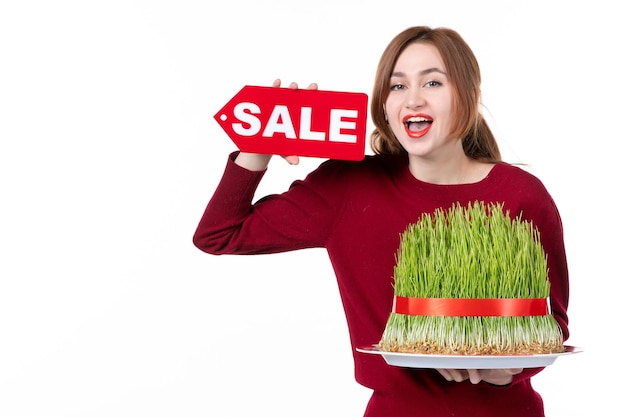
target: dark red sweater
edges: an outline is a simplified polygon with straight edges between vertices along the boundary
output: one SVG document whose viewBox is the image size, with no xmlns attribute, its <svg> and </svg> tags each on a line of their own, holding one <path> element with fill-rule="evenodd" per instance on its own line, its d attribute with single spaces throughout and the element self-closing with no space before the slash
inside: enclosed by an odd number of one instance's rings
<svg viewBox="0 0 626 417">
<path fill-rule="evenodd" d="M 353 346 L 356 381 L 375 391 L 366 413 L 368 417 L 448 416 L 536 417 L 544 415 L 541 397 L 531 387 L 530 378 L 541 369 L 527 369 L 508 386 L 494 386 L 483 382 L 479 384 L 448 382 L 434 370 L 417 370 L 388 366 L 380 356 L 355 352 L 356 347 L 369 346 L 379 341 L 392 307 L 393 287 L 393 271 L 400 235 L 409 223 L 415 222 L 424 212 L 432 212 L 437 208 L 447 208 L 457 202 L 464 205 L 474 201 L 501 202 L 512 217 L 520 214 L 537 226 L 547 255 L 551 284 L 551 308 L 567 340 L 568 273 L 561 220 L 553 200 L 540 181 L 525 170 L 503 163 L 497 164 L 485 179 L 475 184 L 453 185 L 434 185 L 417 180 L 409 171 L 406 158 L 398 156 L 368 156 L 362 161 L 326 161 L 303 181 L 296 181 L 284 194 L 267 196 L 252 204 L 255 191 L 264 173 L 247 171 L 233 163 L 234 153 L 229 158 L 224 174 L 199 223 L 193 242 L 200 249 L 211 254 L 249 254 L 272 253 L 315 247 L 326 248 L 335 272 Z"/>
</svg>

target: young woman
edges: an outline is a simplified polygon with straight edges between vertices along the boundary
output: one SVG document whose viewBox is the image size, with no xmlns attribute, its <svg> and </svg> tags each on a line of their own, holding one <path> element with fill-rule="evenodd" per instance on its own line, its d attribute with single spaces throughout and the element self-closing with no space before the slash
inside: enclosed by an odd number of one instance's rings
<svg viewBox="0 0 626 417">
<path fill-rule="evenodd" d="M 271 253 L 316 247 L 326 248 L 336 275 L 353 347 L 356 381 L 374 391 L 365 411 L 366 417 L 467 416 L 513 416 L 535 417 L 544 416 L 542 398 L 531 386 L 531 377 L 542 369 L 461 370 L 457 369 L 412 369 L 389 366 L 377 355 L 358 353 L 356 348 L 379 342 L 392 307 L 392 277 L 400 234 L 423 214 L 459 203 L 463 205 L 477 201 L 502 203 L 512 217 L 519 216 L 533 222 L 540 231 L 541 242 L 548 256 L 551 308 L 567 340 L 568 274 L 560 216 L 552 198 L 538 179 L 526 171 L 502 161 L 496 141 L 479 111 L 481 78 L 478 64 L 470 48 L 456 32 L 447 28 L 412 27 L 398 34 L 387 47 L 381 57 L 371 98 L 371 115 L 376 128 L 371 137 L 373 156 L 367 156 L 361 161 L 325 161 L 302 181 L 296 181 L 284 194 L 267 196 L 253 204 L 253 197 L 271 156 L 235 152 L 228 158 L 224 174 L 200 221 L 194 237 L 194 245 L 209 254 L 250 254 Z M 291 163 L 298 163 L 298 157 L 287 157 Z"/>
</svg>

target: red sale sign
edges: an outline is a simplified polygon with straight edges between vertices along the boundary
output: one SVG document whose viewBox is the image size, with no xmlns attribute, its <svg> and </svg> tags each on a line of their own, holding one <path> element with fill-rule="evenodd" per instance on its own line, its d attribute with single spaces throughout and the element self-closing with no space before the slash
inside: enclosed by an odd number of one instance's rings
<svg viewBox="0 0 626 417">
<path fill-rule="evenodd" d="M 361 160 L 364 156 L 366 138 L 367 106 L 368 96 L 363 93 L 358 93 L 251 86 L 245 86 L 213 117 L 241 151 L 266 154 L 307 156 L 351 160 Z"/>
</svg>

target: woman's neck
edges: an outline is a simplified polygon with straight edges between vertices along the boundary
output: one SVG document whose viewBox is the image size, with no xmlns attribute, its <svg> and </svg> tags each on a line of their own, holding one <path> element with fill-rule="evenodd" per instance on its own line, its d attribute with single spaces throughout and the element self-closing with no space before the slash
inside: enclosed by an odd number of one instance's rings
<svg viewBox="0 0 626 417">
<path fill-rule="evenodd" d="M 445 160 L 432 160 L 416 157 L 409 155 L 409 169 L 413 176 L 419 180 L 424 182 L 441 185 L 450 185 L 476 183 L 484 179 L 489 173 L 494 164 L 481 162 L 470 158 L 463 154 L 455 158 L 449 158 Z"/>
</svg>

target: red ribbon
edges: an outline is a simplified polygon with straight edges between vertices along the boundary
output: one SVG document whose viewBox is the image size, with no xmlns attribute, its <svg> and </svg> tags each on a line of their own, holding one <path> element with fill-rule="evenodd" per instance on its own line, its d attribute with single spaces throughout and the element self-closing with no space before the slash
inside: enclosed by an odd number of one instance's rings
<svg viewBox="0 0 626 417">
<path fill-rule="evenodd" d="M 428 316 L 540 316 L 549 314 L 548 298 L 520 298 L 498 299 L 475 299 L 453 298 L 419 298 L 395 296 L 392 311 L 398 314 Z"/>
</svg>

